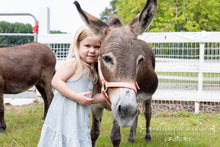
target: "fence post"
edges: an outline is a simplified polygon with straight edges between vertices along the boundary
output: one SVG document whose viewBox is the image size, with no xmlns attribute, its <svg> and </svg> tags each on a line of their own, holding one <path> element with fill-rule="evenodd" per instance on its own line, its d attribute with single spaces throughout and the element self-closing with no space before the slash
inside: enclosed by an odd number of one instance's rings
<svg viewBox="0 0 220 147">
<path fill-rule="evenodd" d="M 39 34 L 50 34 L 50 8 L 46 7 L 45 7 L 41 8 L 41 9 L 39 21 Z"/>
<path fill-rule="evenodd" d="M 200 42 L 199 51 L 199 66 L 198 81 L 198 96 L 196 101 L 195 102 L 195 112 L 196 114 L 199 113 L 199 109 L 200 103 L 198 100 L 202 99 L 201 98 L 203 87 L 203 74 L 202 67 L 204 62 L 204 58 L 205 46 L 204 42 Z M 201 33 L 205 32 L 206 31 L 202 31 Z"/>
</svg>

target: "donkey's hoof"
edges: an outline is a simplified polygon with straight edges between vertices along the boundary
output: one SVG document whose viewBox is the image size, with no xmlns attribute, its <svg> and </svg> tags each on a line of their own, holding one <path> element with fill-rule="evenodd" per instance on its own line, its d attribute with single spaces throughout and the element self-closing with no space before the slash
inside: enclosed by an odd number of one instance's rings
<svg viewBox="0 0 220 147">
<path fill-rule="evenodd" d="M 129 141 L 128 140 L 127 145 L 129 145 L 133 143 L 135 142 L 133 141 Z"/>
<path fill-rule="evenodd" d="M 0 128 L 0 133 L 4 132 L 6 128 Z"/>
<path fill-rule="evenodd" d="M 130 144 L 134 142 L 136 140 L 134 139 L 130 139 L 129 137 L 127 144 Z"/>
<path fill-rule="evenodd" d="M 151 137 L 150 134 L 147 134 L 145 137 L 145 141 L 147 144 L 151 141 Z"/>
<path fill-rule="evenodd" d="M 132 145 L 133 142 L 128 141 L 126 144 L 127 145 Z"/>
</svg>

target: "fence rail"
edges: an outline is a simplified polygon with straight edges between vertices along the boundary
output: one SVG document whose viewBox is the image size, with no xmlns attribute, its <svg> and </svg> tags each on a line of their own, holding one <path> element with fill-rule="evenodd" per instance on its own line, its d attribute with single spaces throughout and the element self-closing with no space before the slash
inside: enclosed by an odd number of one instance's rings
<svg viewBox="0 0 220 147">
<path fill-rule="evenodd" d="M 160 100 L 191 101 L 195 102 L 194 108 L 196 113 L 198 113 L 200 109 L 200 102 L 218 102 L 218 107 L 220 100 L 220 37 L 220 32 L 183 32 L 179 33 L 146 33 L 139 37 L 141 39 L 146 41 L 152 46 L 155 53 L 156 59 L 156 69 L 160 81 L 158 89 L 153 97 L 154 100 Z"/>
<path fill-rule="evenodd" d="M 0 33 L 0 48 L 3 47 L 9 47 L 17 45 L 19 45 L 32 42 L 35 40 L 37 34 L 31 33 Z"/>
<path fill-rule="evenodd" d="M 157 90 L 153 97 L 153 101 L 158 103 L 152 103 L 155 105 L 161 104 L 161 102 L 172 105 L 178 102 L 183 102 L 187 105 L 189 101 L 193 106 L 193 108 L 196 113 L 206 108 L 206 104 L 212 103 L 212 108 L 220 109 L 220 32 L 174 32 L 172 33 L 145 33 L 138 37 L 147 42 L 153 48 L 156 58 L 156 70 L 159 80 L 159 85 Z M 53 50 L 56 55 L 57 61 L 57 67 L 65 60 L 74 37 L 74 34 L 38 34 L 38 42 L 46 44 Z M 34 34 L 15 34 L 19 37 L 26 36 L 31 36 Z M 7 34 L 0 34 L 0 37 L 11 36 Z"/>
<path fill-rule="evenodd" d="M 147 42 L 153 48 L 156 58 L 156 71 L 158 75 L 159 80 L 159 84 L 158 89 L 154 95 L 152 100 L 159 101 L 189 101 L 193 102 L 194 106 L 194 111 L 197 113 L 200 109 L 200 102 L 220 102 L 220 36 L 220 32 L 201 32 L 184 32 L 162 33 L 145 33 L 138 37 Z M 54 46 L 60 44 L 68 44 L 70 46 L 73 38 L 73 34 L 63 34 L 59 35 L 38 35 L 39 42 L 48 44 L 55 52 L 56 48 L 51 46 L 52 45 Z M 60 50 L 64 56 L 57 55 L 58 64 L 64 60 L 68 52 L 68 48 L 64 48 Z"/>
</svg>

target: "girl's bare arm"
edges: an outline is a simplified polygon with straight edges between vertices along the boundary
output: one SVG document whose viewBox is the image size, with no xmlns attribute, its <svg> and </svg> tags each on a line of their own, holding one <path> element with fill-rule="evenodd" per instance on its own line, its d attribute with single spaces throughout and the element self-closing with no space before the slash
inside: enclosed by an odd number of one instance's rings
<svg viewBox="0 0 220 147">
<path fill-rule="evenodd" d="M 80 104 L 84 106 L 90 105 L 94 98 L 88 98 L 85 96 L 91 94 L 90 92 L 80 93 L 78 93 L 74 91 L 66 84 L 66 80 L 67 80 L 75 74 L 76 74 L 75 70 L 74 72 L 75 64 L 74 60 L 67 60 L 69 61 L 65 61 L 56 73 L 53 78 L 51 83 L 54 88 L 59 92 L 65 96 L 73 100 L 74 100 Z"/>
</svg>

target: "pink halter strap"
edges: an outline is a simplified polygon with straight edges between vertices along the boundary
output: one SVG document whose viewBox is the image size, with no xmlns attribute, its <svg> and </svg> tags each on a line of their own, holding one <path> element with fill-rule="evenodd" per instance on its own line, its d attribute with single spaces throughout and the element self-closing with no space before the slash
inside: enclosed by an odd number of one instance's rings
<svg viewBox="0 0 220 147">
<path fill-rule="evenodd" d="M 134 91 L 137 96 L 137 89 L 140 89 L 136 81 L 136 85 L 130 83 L 124 82 L 108 82 L 104 79 L 101 69 L 100 60 L 98 57 L 98 71 L 99 75 L 102 85 L 101 93 L 102 93 L 106 101 L 110 106 L 111 104 L 110 100 L 107 94 L 107 91 L 109 87 L 119 87 L 128 88 Z"/>
</svg>

